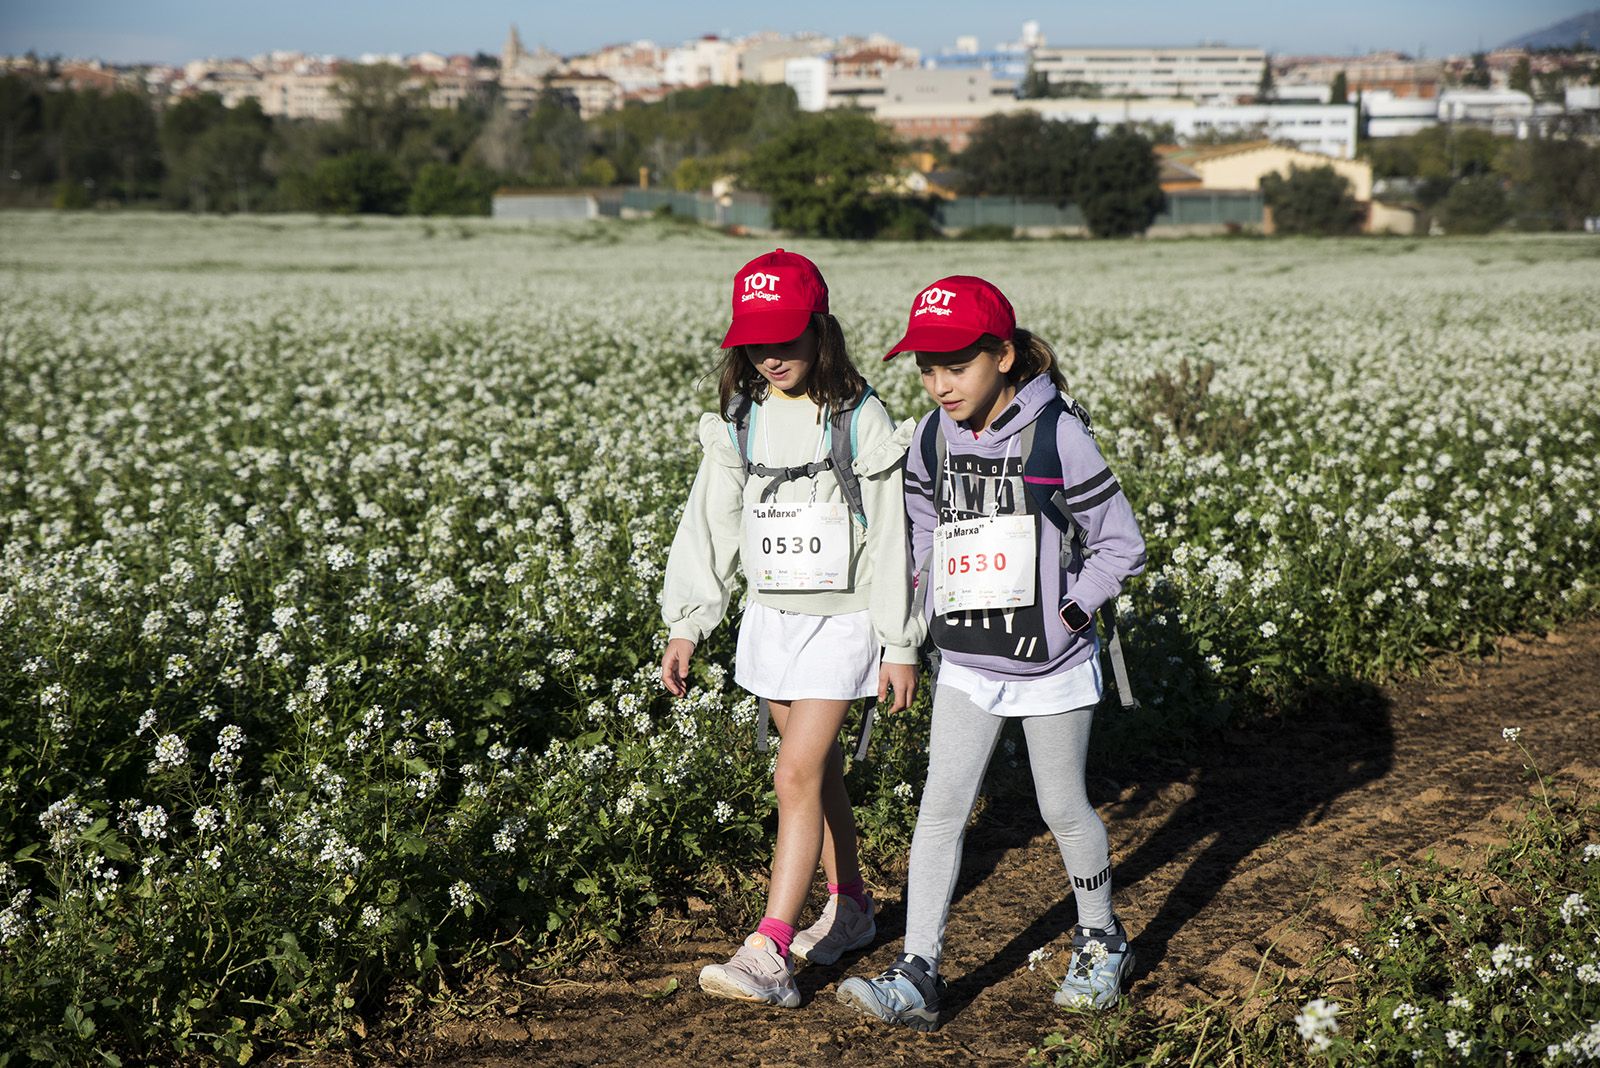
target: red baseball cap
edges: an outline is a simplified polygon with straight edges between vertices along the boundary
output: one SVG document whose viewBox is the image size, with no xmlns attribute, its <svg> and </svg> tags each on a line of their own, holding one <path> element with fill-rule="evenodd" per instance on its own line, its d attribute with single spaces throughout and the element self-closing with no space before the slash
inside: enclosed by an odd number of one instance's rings
<svg viewBox="0 0 1600 1068">
<path fill-rule="evenodd" d="M 732 323 L 720 347 L 727 348 L 740 345 L 783 343 L 797 338 L 806 328 L 813 314 L 826 314 L 829 308 L 827 285 L 817 267 L 807 257 L 778 248 L 749 262 L 735 276 L 732 297 Z"/>
<path fill-rule="evenodd" d="M 1016 319 L 1012 305 L 998 288 L 984 279 L 973 276 L 948 276 L 922 289 L 912 303 L 907 330 L 902 338 L 884 357 L 885 362 L 903 351 L 949 352 L 965 348 L 987 333 L 1008 341 L 1014 338 Z"/>
</svg>

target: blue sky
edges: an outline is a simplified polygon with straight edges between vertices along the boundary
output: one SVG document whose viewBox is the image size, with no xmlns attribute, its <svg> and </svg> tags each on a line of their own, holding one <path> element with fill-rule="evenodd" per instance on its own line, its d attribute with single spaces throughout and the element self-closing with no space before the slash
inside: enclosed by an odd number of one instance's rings
<svg viewBox="0 0 1600 1068">
<path fill-rule="evenodd" d="M 930 52 L 952 44 L 958 34 L 975 34 L 984 46 L 1015 38 L 1024 19 L 1036 19 L 1053 44 L 1190 44 L 1202 41 L 1260 46 L 1277 53 L 1342 52 L 1394 48 L 1436 56 L 1488 47 L 1593 8 L 1596 0 L 1320 0 L 1316 3 L 1257 0 L 1151 0 L 1147 2 L 1010 2 L 944 4 L 827 0 L 788 5 L 699 0 L 666 3 L 629 0 L 595 3 L 388 0 L 277 0 L 244 4 L 196 0 L 0 0 L 0 52 L 97 56 L 112 61 L 177 61 L 208 56 L 247 55 L 278 49 L 351 55 L 367 52 L 499 52 L 509 22 L 517 22 L 525 42 L 570 54 L 606 43 L 645 37 L 666 45 L 705 33 L 736 35 L 766 29 L 837 34 L 882 32 Z"/>
</svg>

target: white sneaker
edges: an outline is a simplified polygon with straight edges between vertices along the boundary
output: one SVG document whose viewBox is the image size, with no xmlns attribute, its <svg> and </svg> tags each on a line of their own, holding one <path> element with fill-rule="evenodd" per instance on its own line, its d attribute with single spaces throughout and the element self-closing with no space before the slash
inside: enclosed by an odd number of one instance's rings
<svg viewBox="0 0 1600 1068">
<path fill-rule="evenodd" d="M 699 976 L 699 986 L 708 994 L 740 1000 L 767 1003 L 786 1008 L 797 1008 L 801 1002 L 801 995 L 794 981 L 792 970 L 770 939 L 758 932 L 750 934 L 727 964 L 713 964 L 703 967 Z"/>
<path fill-rule="evenodd" d="M 869 894 L 864 911 L 850 896 L 835 894 L 830 899 L 816 922 L 796 935 L 789 950 L 794 957 L 815 965 L 831 965 L 845 953 L 869 946 L 876 938 L 875 905 Z"/>
</svg>

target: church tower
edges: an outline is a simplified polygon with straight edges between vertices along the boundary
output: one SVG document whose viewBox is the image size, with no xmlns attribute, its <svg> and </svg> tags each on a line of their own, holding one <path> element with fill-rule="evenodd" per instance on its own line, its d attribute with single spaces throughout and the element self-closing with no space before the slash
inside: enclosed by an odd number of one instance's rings
<svg viewBox="0 0 1600 1068">
<path fill-rule="evenodd" d="M 516 26 L 513 22 L 510 26 L 507 38 L 503 48 L 501 59 L 501 72 L 509 72 L 515 69 L 526 54 Z"/>
</svg>

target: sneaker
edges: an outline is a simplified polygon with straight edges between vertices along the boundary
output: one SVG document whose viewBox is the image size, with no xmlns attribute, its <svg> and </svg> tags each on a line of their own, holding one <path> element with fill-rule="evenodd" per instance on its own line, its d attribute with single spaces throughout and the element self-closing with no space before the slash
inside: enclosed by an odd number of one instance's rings
<svg viewBox="0 0 1600 1068">
<path fill-rule="evenodd" d="M 945 986 L 944 981 L 935 975 L 930 975 L 926 964 L 919 956 L 904 954 L 882 974 L 870 980 L 858 977 L 847 978 L 838 988 L 837 998 L 841 1003 L 890 1023 L 902 1024 L 918 1031 L 931 1032 L 939 1026 L 940 998 Z"/>
<path fill-rule="evenodd" d="M 759 933 L 751 933 L 727 964 L 713 964 L 703 967 L 699 976 L 699 986 L 708 994 L 740 1000 L 767 1003 L 786 1008 L 797 1008 L 801 1002 L 801 995 L 794 981 L 792 970 L 770 939 Z"/>
<path fill-rule="evenodd" d="M 1122 985 L 1131 975 L 1135 958 L 1120 922 L 1114 919 L 1111 929 L 1102 930 L 1079 926 L 1074 929 L 1073 950 L 1065 977 L 1053 997 L 1054 1003 L 1060 1007 L 1082 1009 L 1104 1009 L 1114 1006 L 1120 998 Z"/>
<path fill-rule="evenodd" d="M 790 948 L 792 956 L 812 964 L 829 965 L 836 963 L 842 954 L 869 946 L 876 938 L 875 907 L 870 895 L 864 911 L 849 895 L 830 895 L 828 903 L 815 923 L 795 936 Z"/>
</svg>

